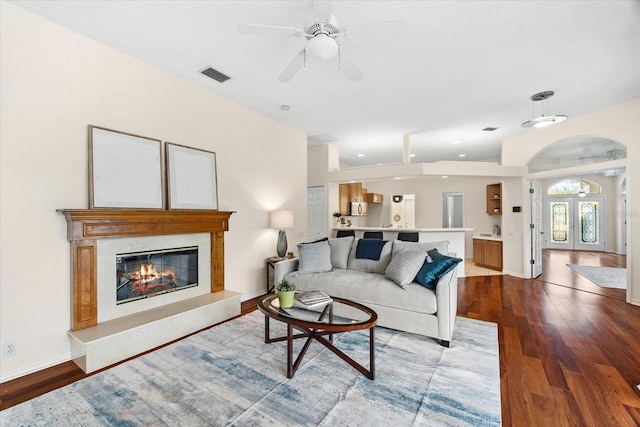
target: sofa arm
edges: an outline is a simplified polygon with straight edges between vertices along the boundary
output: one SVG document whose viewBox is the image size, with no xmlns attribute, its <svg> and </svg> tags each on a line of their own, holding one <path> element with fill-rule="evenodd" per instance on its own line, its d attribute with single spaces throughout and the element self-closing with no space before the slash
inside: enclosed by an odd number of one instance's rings
<svg viewBox="0 0 640 427">
<path fill-rule="evenodd" d="M 438 338 L 447 342 L 443 345 L 448 346 L 452 336 L 457 312 L 457 269 L 455 268 L 440 279 L 436 287 L 437 309 L 436 315 L 438 319 Z"/>
<path fill-rule="evenodd" d="M 274 282 L 274 287 L 283 279 L 285 275 L 298 269 L 299 259 L 295 258 L 287 259 L 275 263 L 274 268 L 274 273 L 273 278 Z"/>
</svg>

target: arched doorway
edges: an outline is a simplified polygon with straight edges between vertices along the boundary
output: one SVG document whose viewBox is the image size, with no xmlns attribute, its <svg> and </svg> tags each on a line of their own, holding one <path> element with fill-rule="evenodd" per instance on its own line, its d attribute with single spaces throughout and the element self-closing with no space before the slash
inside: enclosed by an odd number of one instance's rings
<svg viewBox="0 0 640 427">
<path fill-rule="evenodd" d="M 622 185 L 626 175 L 625 161 L 627 147 L 610 139 L 597 137 L 576 137 L 560 140 L 548 146 L 534 157 L 528 165 L 529 173 L 537 177 L 532 184 L 532 192 L 539 192 L 531 198 L 532 224 L 531 248 L 532 258 L 532 277 L 546 276 L 544 261 L 553 250 L 576 251 L 588 251 L 590 263 L 601 253 L 603 258 L 610 254 L 624 254 L 622 238 L 626 236 L 624 212 L 620 212 L 624 203 Z M 533 222 L 538 211 L 539 222 Z"/>
</svg>

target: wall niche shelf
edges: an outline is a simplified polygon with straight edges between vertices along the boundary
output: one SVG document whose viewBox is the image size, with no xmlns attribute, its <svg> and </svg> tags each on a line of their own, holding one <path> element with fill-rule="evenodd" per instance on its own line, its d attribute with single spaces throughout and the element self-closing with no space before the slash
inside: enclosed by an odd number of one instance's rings
<svg viewBox="0 0 640 427">
<path fill-rule="evenodd" d="M 486 186 L 486 213 L 489 215 L 502 215 L 502 183 L 497 183 L 495 184 L 490 184 Z"/>
</svg>

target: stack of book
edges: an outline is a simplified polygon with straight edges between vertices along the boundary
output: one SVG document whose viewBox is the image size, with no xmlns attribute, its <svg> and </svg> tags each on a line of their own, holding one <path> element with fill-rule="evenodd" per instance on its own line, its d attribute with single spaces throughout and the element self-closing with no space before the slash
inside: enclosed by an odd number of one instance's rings
<svg viewBox="0 0 640 427">
<path fill-rule="evenodd" d="M 294 299 L 294 305 L 303 308 L 308 309 L 312 309 L 322 307 L 332 302 L 332 298 L 328 295 L 320 291 L 308 291 L 304 292 L 296 292 Z"/>
</svg>

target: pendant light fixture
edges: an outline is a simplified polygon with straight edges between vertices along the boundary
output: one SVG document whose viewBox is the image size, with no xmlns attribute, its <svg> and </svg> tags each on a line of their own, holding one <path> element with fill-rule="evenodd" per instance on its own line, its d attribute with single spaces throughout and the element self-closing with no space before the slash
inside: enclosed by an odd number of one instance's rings
<svg viewBox="0 0 640 427">
<path fill-rule="evenodd" d="M 566 120 L 568 116 L 562 115 L 549 115 L 549 103 L 548 99 L 554 95 L 554 91 L 545 91 L 534 94 L 530 98 L 533 102 L 533 119 L 521 124 L 522 127 L 527 128 L 533 127 L 540 128 L 548 126 Z M 542 115 L 535 119 L 535 102 L 542 101 Z"/>
</svg>

